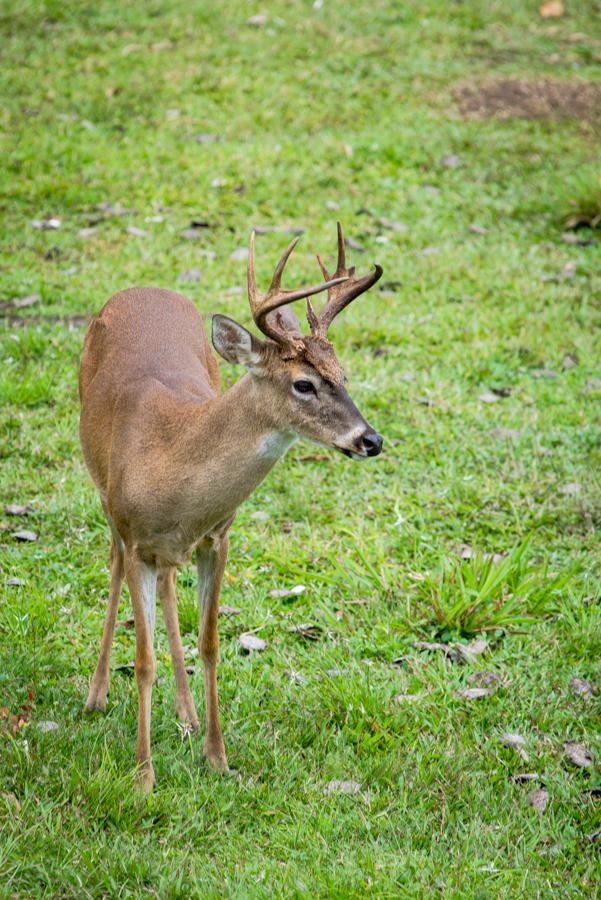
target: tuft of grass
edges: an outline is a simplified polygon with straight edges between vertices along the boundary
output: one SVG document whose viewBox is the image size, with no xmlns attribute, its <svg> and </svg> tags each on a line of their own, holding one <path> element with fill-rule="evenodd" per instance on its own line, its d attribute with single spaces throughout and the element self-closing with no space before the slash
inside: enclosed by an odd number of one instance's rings
<svg viewBox="0 0 601 900">
<path fill-rule="evenodd" d="M 458 635 L 468 637 L 478 633 L 498 630 L 515 631 L 558 608 L 558 602 L 578 570 L 578 565 L 569 566 L 561 574 L 549 575 L 547 559 L 541 566 L 533 565 L 529 552 L 531 541 L 529 536 L 500 560 L 492 555 L 476 554 L 473 558 L 448 560 L 437 575 L 428 574 L 418 583 L 417 592 L 419 597 L 434 613 L 438 634 L 441 639 L 451 639 Z"/>
</svg>

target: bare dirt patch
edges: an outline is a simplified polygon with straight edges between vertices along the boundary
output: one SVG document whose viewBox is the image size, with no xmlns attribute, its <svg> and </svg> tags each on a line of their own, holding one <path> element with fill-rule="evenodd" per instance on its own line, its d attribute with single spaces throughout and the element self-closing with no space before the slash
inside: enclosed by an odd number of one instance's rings
<svg viewBox="0 0 601 900">
<path fill-rule="evenodd" d="M 479 84 L 464 84 L 454 91 L 463 115 L 477 118 L 494 117 L 505 119 L 517 118 L 532 119 L 549 119 L 572 118 L 589 121 L 601 121 L 601 84 L 582 81 L 567 82 L 545 79 L 530 81 L 511 79 L 501 79 Z"/>
</svg>

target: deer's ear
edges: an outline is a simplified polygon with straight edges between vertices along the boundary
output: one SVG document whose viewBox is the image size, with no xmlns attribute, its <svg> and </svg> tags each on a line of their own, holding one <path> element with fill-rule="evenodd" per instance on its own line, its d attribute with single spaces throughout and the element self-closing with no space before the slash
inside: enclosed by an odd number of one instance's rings
<svg viewBox="0 0 601 900">
<path fill-rule="evenodd" d="M 260 365 L 262 357 L 263 342 L 232 319 L 220 314 L 212 316 L 212 340 L 215 350 L 228 362 L 243 365 L 249 368 L 253 368 Z"/>
</svg>

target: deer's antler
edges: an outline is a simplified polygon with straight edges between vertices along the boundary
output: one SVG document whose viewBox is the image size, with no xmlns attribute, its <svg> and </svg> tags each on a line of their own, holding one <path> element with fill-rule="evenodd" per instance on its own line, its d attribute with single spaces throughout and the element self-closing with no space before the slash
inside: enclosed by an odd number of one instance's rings
<svg viewBox="0 0 601 900">
<path fill-rule="evenodd" d="M 346 267 L 344 238 L 340 221 L 337 225 L 338 243 L 338 256 L 336 272 L 332 275 L 328 272 L 319 255 L 316 256 L 323 275 L 332 285 L 328 291 L 328 299 L 325 307 L 318 316 L 315 312 L 310 301 L 307 301 L 307 316 L 311 331 L 314 336 L 322 339 L 326 338 L 328 329 L 335 317 L 351 302 L 357 297 L 371 288 L 379 279 L 383 272 L 382 267 L 376 264 L 373 272 L 359 279 L 354 278 L 355 267 Z"/>
<path fill-rule="evenodd" d="M 270 285 L 266 293 L 262 295 L 258 293 L 256 284 L 254 250 L 254 242 L 255 234 L 254 229 L 251 233 L 248 264 L 248 295 L 252 316 L 258 328 L 268 337 L 277 343 L 294 351 L 299 349 L 302 338 L 300 331 L 292 330 L 283 315 L 273 316 L 268 319 L 269 314 L 281 307 L 292 302 L 335 287 L 348 280 L 347 274 L 329 277 L 324 283 L 291 291 L 281 289 L 281 281 L 285 266 L 300 237 L 296 237 L 284 252 L 277 265 Z"/>
</svg>

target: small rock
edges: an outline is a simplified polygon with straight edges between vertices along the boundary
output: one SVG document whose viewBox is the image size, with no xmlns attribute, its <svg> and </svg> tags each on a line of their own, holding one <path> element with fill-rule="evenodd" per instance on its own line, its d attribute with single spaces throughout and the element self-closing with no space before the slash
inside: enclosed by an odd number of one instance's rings
<svg viewBox="0 0 601 900">
<path fill-rule="evenodd" d="M 500 399 L 498 395 L 490 391 L 486 391 L 479 395 L 478 399 L 482 402 L 487 403 L 495 403 Z"/>
<path fill-rule="evenodd" d="M 193 137 L 193 140 L 199 144 L 203 145 L 217 142 L 221 139 L 219 135 L 208 133 L 199 133 Z"/>
<path fill-rule="evenodd" d="M 129 235 L 139 237 L 148 237 L 148 232 L 135 226 L 128 226 L 126 231 Z"/>
<path fill-rule="evenodd" d="M 267 15 L 263 14 L 257 14 L 249 17 L 246 21 L 246 25 L 251 27 L 260 28 L 265 26 L 268 20 Z"/>
<path fill-rule="evenodd" d="M 398 703 L 411 702 L 419 700 L 422 696 L 419 694 L 399 693 L 393 697 L 394 702 Z"/>
<path fill-rule="evenodd" d="M 224 604 L 224 605 L 220 606 L 219 611 L 219 615 L 227 617 L 237 616 L 241 614 L 241 610 L 238 608 Z"/>
<path fill-rule="evenodd" d="M 248 259 L 249 252 L 248 248 L 240 247 L 232 252 L 230 255 L 230 259 L 234 261 L 240 261 Z"/>
<path fill-rule="evenodd" d="M 392 220 L 382 217 L 377 217 L 376 222 L 384 228 L 388 229 L 393 230 L 399 233 L 405 233 L 409 230 L 407 225 L 403 222 Z"/>
<path fill-rule="evenodd" d="M 8 581 L 6 582 L 8 586 L 22 586 L 26 583 L 23 579 L 16 577 L 12 577 L 6 580 Z"/>
<path fill-rule="evenodd" d="M 42 230 L 56 230 L 60 228 L 62 223 L 60 219 L 55 217 L 53 217 L 46 220 L 32 220 L 31 224 L 35 229 Z"/>
<path fill-rule="evenodd" d="M 78 236 L 84 239 L 91 237 L 97 233 L 98 229 L 93 226 L 85 227 L 78 230 Z"/>
<path fill-rule="evenodd" d="M 601 391 L 601 379 L 597 378 L 591 378 L 586 381 L 586 387 L 587 391 L 592 392 L 597 392 Z"/>
<path fill-rule="evenodd" d="M 540 776 L 536 773 L 517 773 L 511 776 L 511 780 L 517 783 L 527 783 L 539 780 Z"/>
<path fill-rule="evenodd" d="M 580 494 L 582 487 L 580 483 L 568 483 L 559 487 L 559 493 L 566 495 L 571 495 Z"/>
<path fill-rule="evenodd" d="M 325 205 L 328 210 L 335 211 L 340 209 L 340 204 L 336 201 L 332 200 L 328 200 Z"/>
<path fill-rule="evenodd" d="M 193 240 L 191 241 L 199 240 L 203 236 L 201 230 L 196 228 L 188 228 L 181 231 L 181 237 L 187 240 Z"/>
<path fill-rule="evenodd" d="M 209 259 L 215 259 L 216 255 L 214 251 L 206 249 L 200 248 L 196 251 L 197 255 Z"/>
<path fill-rule="evenodd" d="M 345 237 L 344 242 L 346 247 L 357 252 L 363 253 L 366 252 L 366 248 L 361 244 L 357 241 L 350 237 Z"/>
<path fill-rule="evenodd" d="M 562 364 L 562 368 L 565 370 L 569 370 L 578 366 L 579 359 L 576 353 L 568 353 L 563 357 Z"/>
<path fill-rule="evenodd" d="M 255 521 L 267 521 L 269 518 L 269 513 L 263 510 L 257 510 L 251 514 L 250 518 Z"/>
<path fill-rule="evenodd" d="M 488 229 L 482 226 L 473 223 L 469 225 L 469 231 L 475 234 L 483 236 L 488 234 Z"/>
<path fill-rule="evenodd" d="M 531 370 L 531 373 L 534 378 L 539 378 L 556 379 L 560 376 L 556 371 L 550 369 L 544 368 L 539 369 L 535 369 Z"/>
<path fill-rule="evenodd" d="M 416 641 L 413 646 L 417 649 L 425 650 L 433 652 L 442 652 L 446 657 L 452 661 L 457 661 L 461 659 L 461 654 L 454 648 L 451 645 L 434 642 Z"/>
<path fill-rule="evenodd" d="M 501 676 L 497 673 L 491 671 L 484 670 L 476 672 L 469 675 L 467 679 L 468 683 L 481 686 L 490 686 L 499 683 L 501 680 Z"/>
</svg>

